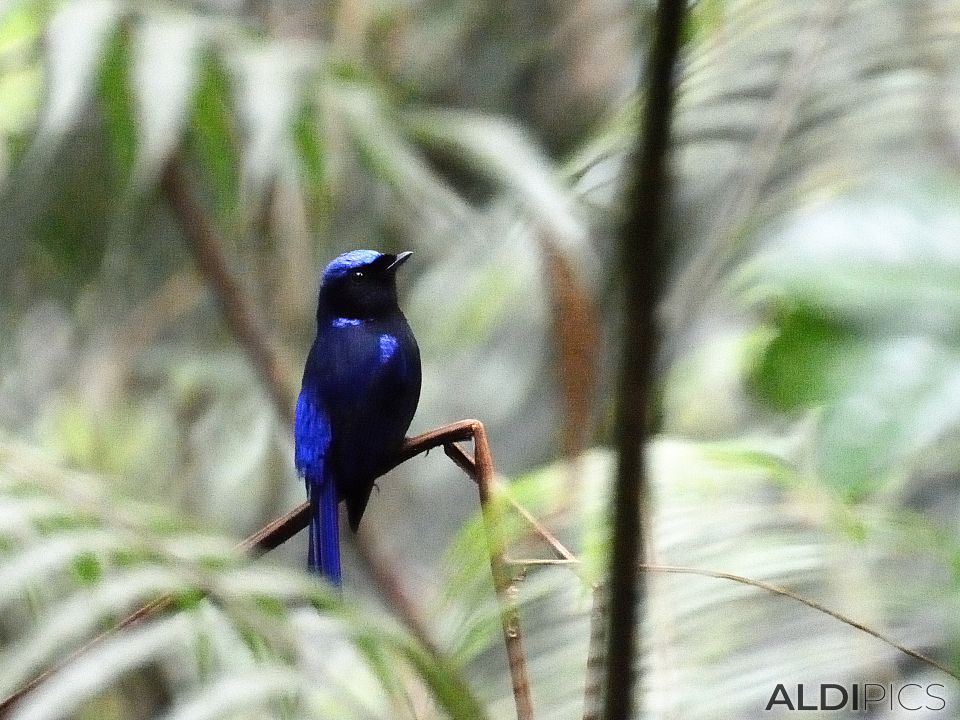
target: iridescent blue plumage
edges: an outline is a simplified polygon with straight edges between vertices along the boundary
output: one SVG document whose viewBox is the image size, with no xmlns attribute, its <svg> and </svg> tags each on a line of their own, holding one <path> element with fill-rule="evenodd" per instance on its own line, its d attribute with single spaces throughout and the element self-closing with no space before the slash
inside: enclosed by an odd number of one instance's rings
<svg viewBox="0 0 960 720">
<path fill-rule="evenodd" d="M 420 392 L 420 361 L 417 343 L 397 303 L 395 272 L 410 254 L 388 255 L 369 250 L 355 250 L 336 257 L 324 270 L 318 302 L 317 335 L 306 362 L 295 420 L 296 467 L 306 482 L 311 511 L 308 565 L 339 585 L 341 579 L 339 545 L 338 504 L 345 500 L 351 529 L 356 530 L 376 478 L 385 471 L 390 460 L 399 449 L 415 412 Z"/>
</svg>

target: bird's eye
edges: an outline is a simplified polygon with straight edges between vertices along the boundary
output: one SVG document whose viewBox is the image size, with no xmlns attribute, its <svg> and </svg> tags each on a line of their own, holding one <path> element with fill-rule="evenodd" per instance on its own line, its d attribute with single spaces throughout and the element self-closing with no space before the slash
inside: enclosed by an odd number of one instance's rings
<svg viewBox="0 0 960 720">
<path fill-rule="evenodd" d="M 362 270 L 357 270 L 352 273 L 352 278 L 356 280 L 360 280 L 360 279 L 364 278 L 365 274 Z"/>
</svg>

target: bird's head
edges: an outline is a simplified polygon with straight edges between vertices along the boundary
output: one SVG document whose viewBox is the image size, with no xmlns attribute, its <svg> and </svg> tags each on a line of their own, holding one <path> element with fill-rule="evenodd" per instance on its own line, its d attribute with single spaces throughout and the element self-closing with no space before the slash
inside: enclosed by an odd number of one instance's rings
<svg viewBox="0 0 960 720">
<path fill-rule="evenodd" d="M 320 292 L 320 308 L 325 307 L 337 317 L 364 319 L 376 317 L 397 309 L 397 294 L 395 282 L 395 272 L 413 253 L 405 252 L 396 255 L 384 254 L 370 250 L 355 250 L 340 255 L 328 264 L 323 274 Z"/>
</svg>

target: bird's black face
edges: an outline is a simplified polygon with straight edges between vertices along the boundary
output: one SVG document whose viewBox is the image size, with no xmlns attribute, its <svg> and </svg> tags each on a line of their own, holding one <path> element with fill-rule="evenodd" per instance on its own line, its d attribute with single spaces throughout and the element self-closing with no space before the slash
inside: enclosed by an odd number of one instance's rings
<svg viewBox="0 0 960 720">
<path fill-rule="evenodd" d="M 353 262 L 332 265 L 325 274 L 320 292 L 321 307 L 325 305 L 337 318 L 367 319 L 385 315 L 397 309 L 397 294 L 395 280 L 396 269 L 412 254 L 408 252 L 397 255 L 381 254 L 370 260 L 363 258 Z"/>
</svg>

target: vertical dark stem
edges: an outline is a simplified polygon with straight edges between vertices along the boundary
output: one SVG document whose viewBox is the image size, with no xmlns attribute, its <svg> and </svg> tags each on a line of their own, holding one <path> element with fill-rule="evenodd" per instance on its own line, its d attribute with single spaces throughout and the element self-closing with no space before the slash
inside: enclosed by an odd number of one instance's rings
<svg viewBox="0 0 960 720">
<path fill-rule="evenodd" d="M 625 311 L 616 421 L 617 466 L 613 502 L 614 529 L 610 569 L 610 597 L 603 716 L 606 720 L 625 720 L 632 715 L 634 704 L 636 631 L 645 601 L 645 589 L 639 579 L 639 566 L 646 548 L 642 519 L 649 494 L 644 462 L 658 336 L 655 314 L 663 270 L 666 157 L 669 145 L 674 73 L 686 0 L 659 0 L 655 26 L 655 35 L 647 74 L 645 107 L 639 147 L 635 149 L 622 240 L 621 260 L 625 283 Z"/>
</svg>

